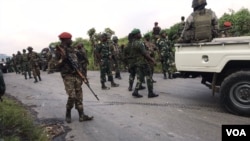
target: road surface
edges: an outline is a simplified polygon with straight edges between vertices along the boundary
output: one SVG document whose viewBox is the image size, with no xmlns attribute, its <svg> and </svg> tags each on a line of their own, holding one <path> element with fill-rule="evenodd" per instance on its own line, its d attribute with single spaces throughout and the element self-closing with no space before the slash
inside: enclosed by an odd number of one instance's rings
<svg viewBox="0 0 250 141">
<path fill-rule="evenodd" d="M 94 116 L 94 120 L 80 123 L 78 120 L 78 114 L 76 110 L 72 110 L 72 123 L 69 124 L 64 122 L 67 96 L 64 89 L 62 79 L 59 73 L 48 74 L 42 71 L 42 81 L 38 83 L 34 84 L 32 79 L 25 80 L 23 76 L 19 74 L 11 73 L 4 74 L 7 88 L 6 92 L 19 100 L 24 104 L 32 108 L 36 113 L 39 120 L 47 120 L 51 119 L 60 121 L 63 125 L 69 129 L 63 138 L 55 138 L 55 140 L 76 141 L 221 141 L 221 128 L 222 124 L 250 124 L 250 118 L 230 114 L 220 108 L 219 101 L 219 94 L 212 96 L 211 91 L 206 87 L 200 84 L 200 78 L 190 79 L 184 79 L 180 78 L 169 80 L 164 80 L 162 74 L 154 74 L 154 79 L 158 82 L 153 84 L 155 93 L 159 94 L 159 97 L 150 99 L 147 96 L 147 90 L 140 91 L 144 98 L 137 99 L 131 96 L 131 92 L 128 91 L 128 72 L 122 72 L 122 80 L 115 79 L 115 82 L 120 84 L 120 87 L 112 88 L 109 90 L 101 90 L 100 77 L 99 71 L 88 71 L 89 84 L 99 97 L 100 101 L 96 100 L 87 87 L 83 84 L 84 98 L 84 110 L 86 114 Z M 111 83 L 106 83 L 108 87 Z"/>
</svg>

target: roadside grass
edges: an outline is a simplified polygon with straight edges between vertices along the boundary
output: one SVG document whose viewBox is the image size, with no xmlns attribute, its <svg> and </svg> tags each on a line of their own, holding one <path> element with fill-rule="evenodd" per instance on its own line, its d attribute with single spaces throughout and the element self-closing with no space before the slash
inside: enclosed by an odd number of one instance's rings
<svg viewBox="0 0 250 141">
<path fill-rule="evenodd" d="M 0 141 L 49 141 L 49 139 L 43 129 L 34 123 L 34 121 L 30 113 L 21 105 L 17 102 L 9 98 L 5 97 L 3 97 L 3 102 L 0 102 Z"/>
</svg>

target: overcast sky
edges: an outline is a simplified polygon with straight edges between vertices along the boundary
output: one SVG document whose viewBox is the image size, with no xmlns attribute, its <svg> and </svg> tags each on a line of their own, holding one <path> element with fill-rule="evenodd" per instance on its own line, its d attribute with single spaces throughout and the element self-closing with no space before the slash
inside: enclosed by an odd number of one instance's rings
<svg viewBox="0 0 250 141">
<path fill-rule="evenodd" d="M 125 36 L 134 28 L 139 28 L 143 34 L 151 30 L 152 29 L 156 20 L 162 28 L 167 28 L 180 21 L 180 17 L 183 16 L 188 17 L 192 10 L 191 5 L 193 0 L 0 0 L 0 53 L 11 55 L 16 52 L 25 49 L 29 46 L 33 47 L 35 51 L 40 52 L 42 48 L 47 47 L 51 42 L 58 41 L 58 35 L 63 31 L 70 32 L 73 36 L 73 40 L 77 37 L 88 39 L 87 31 L 91 28 L 95 28 L 97 32 L 103 32 L 104 29 L 108 27 L 115 31 L 115 34 L 120 38 Z M 228 13 L 230 8 L 236 11 L 242 8 L 246 8 L 250 9 L 250 0 L 207 0 L 208 5 L 206 7 L 211 9 L 216 12 L 217 17 L 220 18 L 224 13 Z"/>
</svg>

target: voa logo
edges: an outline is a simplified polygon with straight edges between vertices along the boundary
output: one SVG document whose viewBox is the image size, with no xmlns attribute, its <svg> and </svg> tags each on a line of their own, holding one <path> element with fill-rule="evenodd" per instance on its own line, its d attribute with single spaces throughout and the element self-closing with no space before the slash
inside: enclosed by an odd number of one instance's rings
<svg viewBox="0 0 250 141">
<path fill-rule="evenodd" d="M 230 136 L 246 136 L 246 133 L 244 129 L 226 129 L 227 135 Z"/>
</svg>

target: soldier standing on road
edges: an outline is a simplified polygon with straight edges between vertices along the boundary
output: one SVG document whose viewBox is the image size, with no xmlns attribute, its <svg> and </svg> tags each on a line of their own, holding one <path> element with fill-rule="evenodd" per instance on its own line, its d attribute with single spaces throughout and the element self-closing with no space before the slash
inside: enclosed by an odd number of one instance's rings
<svg viewBox="0 0 250 141">
<path fill-rule="evenodd" d="M 115 83 L 112 75 L 110 62 L 111 58 L 111 47 L 109 42 L 108 41 L 108 37 L 107 33 L 103 33 L 101 36 L 101 41 L 97 46 L 97 55 L 100 66 L 100 72 L 101 86 L 102 84 L 101 88 L 104 90 L 111 89 L 105 85 L 106 79 L 106 73 L 108 77 L 109 78 L 107 79 L 111 81 L 111 87 L 117 87 L 120 85 Z"/>
<path fill-rule="evenodd" d="M 142 40 L 141 39 L 141 33 L 139 29 L 134 29 L 132 32 L 134 39 L 134 40 L 132 43 L 132 47 L 133 53 L 135 56 L 136 62 L 135 60 L 137 79 L 137 83 L 134 91 L 131 95 L 137 98 L 143 97 L 138 92 L 142 83 L 142 77 L 143 75 L 146 79 L 148 91 L 148 98 L 151 98 L 159 96 L 157 95 L 153 92 L 153 81 L 151 76 L 150 67 L 148 64 L 148 62 L 155 64 L 155 60 L 149 56 L 148 52 L 147 52 L 144 44 Z"/>
<path fill-rule="evenodd" d="M 28 58 L 33 74 L 35 80 L 34 83 L 37 83 L 38 82 L 37 78 L 38 76 L 39 81 L 41 81 L 40 70 L 39 63 L 40 59 L 40 55 L 39 57 L 38 53 L 34 52 L 32 47 L 29 47 L 27 48 L 28 52 Z"/>
<path fill-rule="evenodd" d="M 167 73 L 166 75 L 167 71 L 170 76 L 170 73 L 168 72 L 169 70 L 169 60 L 170 54 L 169 50 L 170 50 L 168 45 L 168 41 L 166 37 L 166 31 L 162 30 L 160 33 L 160 37 L 157 41 L 157 45 L 159 50 L 159 55 L 162 66 L 162 70 L 164 77 L 164 79 L 167 79 Z"/>
<path fill-rule="evenodd" d="M 113 45 L 111 49 L 112 57 L 114 63 L 115 77 L 116 78 L 121 79 L 120 71 L 120 67 L 121 55 L 120 57 L 121 51 L 118 44 L 118 38 L 119 37 L 115 36 L 113 38 L 112 37 Z"/>
<path fill-rule="evenodd" d="M 154 60 L 155 58 L 155 52 L 157 49 L 156 45 L 151 42 L 151 38 L 149 33 L 147 34 L 145 34 L 144 37 L 144 42 L 146 49 L 148 52 L 151 58 L 152 57 Z M 154 67 L 155 66 L 151 63 L 149 63 L 151 70 L 151 75 L 152 79 L 153 79 Z M 153 81 L 154 83 L 157 82 L 153 80 Z"/>
<path fill-rule="evenodd" d="M 22 73 L 23 69 L 22 71 L 21 61 L 22 55 L 20 51 L 18 51 L 16 55 L 16 67 L 18 71 L 18 74 Z"/>
<path fill-rule="evenodd" d="M 129 33 L 128 38 L 128 42 L 127 46 L 124 49 L 124 60 L 127 60 L 126 64 L 127 64 L 129 75 L 129 85 L 128 90 L 131 91 L 132 91 L 134 81 L 136 74 L 136 69 L 135 62 L 136 64 L 135 56 L 133 56 L 132 52 L 131 54 L 132 48 L 132 42 L 133 40 L 132 33 Z"/>
<path fill-rule="evenodd" d="M 90 118 L 89 116 L 84 114 L 83 100 L 83 96 L 82 87 L 83 81 L 79 76 L 77 72 L 72 66 L 72 65 L 69 60 L 72 60 L 73 63 L 78 64 L 77 56 L 76 56 L 74 48 L 72 46 L 72 39 L 71 41 L 72 36 L 71 34 L 67 32 L 63 32 L 58 36 L 61 42 L 61 43 L 58 48 L 57 46 L 56 61 L 56 66 L 59 70 L 61 74 L 61 76 L 63 80 L 66 92 L 68 94 L 68 98 L 66 106 L 66 119 L 65 119 L 67 123 L 71 123 L 71 110 L 75 105 L 75 109 L 77 109 L 79 114 L 79 120 L 80 122 L 89 120 L 93 119 L 92 115 Z"/>
<path fill-rule="evenodd" d="M 28 54 L 26 53 L 26 49 L 23 49 L 23 54 L 22 55 L 21 62 L 23 70 L 24 78 L 27 79 L 27 73 L 29 77 L 31 79 L 32 78 L 31 74 L 30 63 L 29 65 Z"/>
<path fill-rule="evenodd" d="M 217 16 L 216 15 L 211 9 L 206 9 L 205 7 L 207 4 L 206 0 L 193 0 L 192 5 L 192 7 L 194 11 L 187 19 L 185 23 L 185 26 L 182 32 L 181 36 L 178 40 L 178 42 L 182 43 L 183 42 L 188 43 L 205 42 L 209 42 L 214 38 L 218 36 L 218 29 L 219 29 Z"/>
<path fill-rule="evenodd" d="M 87 56 L 87 52 L 85 48 L 84 49 L 84 45 L 85 44 L 81 43 L 77 45 L 76 54 L 78 58 L 79 63 L 81 72 L 85 75 L 86 78 L 87 76 L 87 66 L 89 63 L 88 57 Z"/>
</svg>

